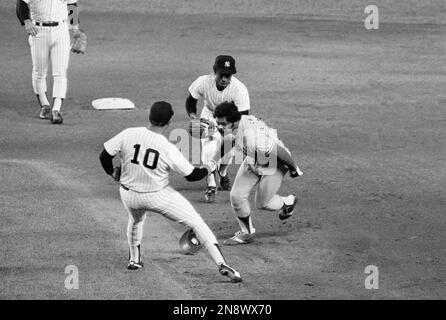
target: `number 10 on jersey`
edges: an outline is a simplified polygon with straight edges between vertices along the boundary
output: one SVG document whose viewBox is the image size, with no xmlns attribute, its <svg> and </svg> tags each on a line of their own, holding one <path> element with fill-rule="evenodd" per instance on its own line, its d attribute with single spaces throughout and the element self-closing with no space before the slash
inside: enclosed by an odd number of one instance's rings
<svg viewBox="0 0 446 320">
<path fill-rule="evenodd" d="M 155 169 L 157 165 L 159 157 L 159 153 L 158 151 L 151 148 L 149 148 L 145 150 L 143 162 L 144 167 L 148 168 L 149 169 Z M 134 155 L 132 161 L 131 159 L 131 163 L 139 165 L 138 157 L 140 152 L 141 146 L 140 144 L 136 144 L 132 147 L 134 147 Z"/>
</svg>

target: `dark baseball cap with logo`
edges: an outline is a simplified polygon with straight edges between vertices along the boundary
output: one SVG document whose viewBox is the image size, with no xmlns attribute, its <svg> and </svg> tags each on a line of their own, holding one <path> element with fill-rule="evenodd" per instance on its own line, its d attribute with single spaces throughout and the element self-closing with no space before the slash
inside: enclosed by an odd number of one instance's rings
<svg viewBox="0 0 446 320">
<path fill-rule="evenodd" d="M 167 102 L 163 101 L 156 101 L 151 107 L 149 115 L 149 119 L 152 123 L 156 125 L 163 126 L 167 124 L 170 120 L 174 114 L 174 112 L 171 105 Z"/>
<path fill-rule="evenodd" d="M 225 74 L 229 74 L 231 75 L 236 73 L 235 62 L 234 58 L 232 56 L 226 55 L 220 55 L 216 57 L 214 65 L 214 71 L 215 73 L 219 72 Z"/>
</svg>

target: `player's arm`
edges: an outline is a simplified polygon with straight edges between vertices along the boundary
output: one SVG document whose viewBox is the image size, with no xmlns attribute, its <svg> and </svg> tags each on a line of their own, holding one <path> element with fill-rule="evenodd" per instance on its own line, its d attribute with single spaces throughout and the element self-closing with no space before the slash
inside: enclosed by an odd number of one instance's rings
<svg viewBox="0 0 446 320">
<path fill-rule="evenodd" d="M 106 151 L 105 147 L 100 154 L 99 158 L 103 169 L 108 175 L 112 175 L 114 171 L 113 162 L 113 158 L 115 157 L 111 155 Z"/>
<path fill-rule="evenodd" d="M 250 106 L 250 102 L 249 93 L 245 85 L 241 83 L 236 96 L 234 100 L 234 103 L 237 107 L 239 111 L 242 115 L 247 115 L 249 114 Z"/>
<path fill-rule="evenodd" d="M 276 159 L 284 164 L 288 167 L 290 171 L 290 176 L 295 177 L 299 176 L 303 174 L 291 156 L 291 155 L 286 149 L 281 146 L 277 144 L 276 144 L 274 148 L 269 152 L 268 157 L 276 157 Z"/>
<path fill-rule="evenodd" d="M 222 158 L 234 148 L 235 144 L 235 136 L 232 134 L 227 134 L 223 136 L 220 147 L 220 154 L 217 152 L 214 158 L 214 160 L 218 161 L 219 160 Z"/>
<path fill-rule="evenodd" d="M 111 176 L 117 181 L 119 181 L 121 172 L 121 168 L 119 167 L 113 168 L 113 160 L 114 156 L 120 152 L 123 139 L 126 135 L 127 130 L 124 130 L 115 136 L 104 143 L 103 149 L 99 156 L 100 161 L 103 168 L 106 173 Z"/>
<path fill-rule="evenodd" d="M 198 100 L 194 98 L 190 93 L 186 100 L 185 105 L 187 113 L 191 119 L 197 119 L 197 102 Z"/>
<path fill-rule="evenodd" d="M 187 97 L 185 105 L 187 113 L 191 119 L 197 119 L 197 102 L 200 97 L 203 97 L 204 91 L 204 84 L 206 80 L 206 76 L 200 76 L 194 81 L 192 83 L 188 88 L 189 96 Z"/>
<path fill-rule="evenodd" d="M 222 158 L 228 153 L 232 150 L 235 144 L 235 137 L 231 134 L 225 134 L 227 135 L 222 135 L 223 138 L 220 145 L 220 148 L 217 148 L 217 151 L 212 159 L 207 163 L 204 165 L 208 168 L 209 172 L 213 172 L 216 168 L 218 161 Z"/>
<path fill-rule="evenodd" d="M 38 28 L 35 26 L 30 17 L 30 12 L 29 7 L 26 1 L 21 0 L 17 0 L 16 5 L 16 13 L 19 20 L 22 26 L 24 26 L 27 33 L 28 34 L 32 36 L 36 36 L 38 33 Z"/>
<path fill-rule="evenodd" d="M 198 181 L 202 179 L 207 176 L 209 171 L 208 170 L 206 167 L 200 168 L 195 167 L 192 172 L 189 175 L 185 176 L 185 179 L 190 182 L 194 181 Z"/>
<path fill-rule="evenodd" d="M 191 182 L 200 180 L 207 176 L 209 171 L 211 173 L 209 166 L 205 166 L 201 168 L 195 167 L 189 162 L 176 146 L 172 145 L 171 149 L 169 153 L 169 156 L 167 160 L 170 168 L 179 173 L 183 175 L 187 181 Z"/>
<path fill-rule="evenodd" d="M 24 26 L 26 20 L 30 20 L 30 13 L 28 5 L 22 0 L 17 0 L 16 3 L 16 13 L 17 17 L 19 20 L 21 25 Z"/>
<path fill-rule="evenodd" d="M 120 166 L 114 167 L 113 164 L 113 160 L 114 156 L 110 155 L 106 150 L 105 147 L 99 156 L 101 164 L 105 172 L 113 178 L 114 180 L 119 182 L 121 175 L 121 168 Z"/>
<path fill-rule="evenodd" d="M 79 10 L 78 6 L 77 1 L 69 1 L 67 5 L 68 11 L 69 24 L 69 28 L 75 31 L 79 30 L 79 26 L 80 22 L 79 17 Z"/>
</svg>

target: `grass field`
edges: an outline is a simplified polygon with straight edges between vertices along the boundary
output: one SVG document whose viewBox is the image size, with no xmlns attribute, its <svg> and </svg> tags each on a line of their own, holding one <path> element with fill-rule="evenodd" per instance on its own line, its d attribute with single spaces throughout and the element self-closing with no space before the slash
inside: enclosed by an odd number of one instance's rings
<svg viewBox="0 0 446 320">
<path fill-rule="evenodd" d="M 140 13 L 130 11 L 126 1 L 99 1 L 83 3 L 82 24 L 90 39 L 87 55 L 70 57 L 68 97 L 62 111 L 66 122 L 58 127 L 38 118 L 39 109 L 31 88 L 31 60 L 26 35 L 17 21 L 10 1 L 0 0 L 0 22 L 2 46 L 0 52 L 0 206 L 1 214 L 0 299 L 9 299 L 355 299 L 443 299 L 446 295 L 446 215 L 446 111 L 446 27 L 441 20 L 445 10 L 443 1 L 378 1 L 381 17 L 380 30 L 369 31 L 364 28 L 363 1 L 280 1 L 275 8 L 262 1 L 189 2 L 190 8 L 179 1 L 131 1 Z M 212 62 L 217 54 L 232 54 L 237 60 L 238 77 L 249 89 L 253 113 L 275 128 L 294 155 L 305 176 L 285 180 L 280 194 L 298 193 L 300 200 L 296 215 L 283 223 L 272 212 L 252 211 L 258 237 L 253 245 L 222 248 L 230 263 L 240 271 L 245 282 L 235 285 L 220 276 L 204 250 L 193 256 L 182 256 L 177 244 L 183 228 L 152 214 L 147 218 L 143 246 L 146 268 L 134 273 L 127 271 L 126 215 L 116 185 L 103 172 L 98 159 L 103 142 L 126 127 L 146 125 L 147 107 L 157 100 L 168 100 L 176 109 L 172 128 L 185 127 L 187 120 L 184 105 L 189 84 L 200 75 L 212 72 Z M 218 193 L 215 205 L 203 203 L 204 181 L 191 184 L 178 175 L 171 176 L 171 184 L 190 200 L 222 241 L 238 230 L 227 192 Z M 112 96 L 130 98 L 138 107 L 132 111 L 95 111 L 90 105 L 93 99 Z M 367 290 L 364 286 L 368 264 L 379 268 L 379 290 Z M 79 290 L 65 289 L 66 266 L 75 265 L 79 271 Z M 233 178 L 238 166 L 230 167 Z"/>
</svg>

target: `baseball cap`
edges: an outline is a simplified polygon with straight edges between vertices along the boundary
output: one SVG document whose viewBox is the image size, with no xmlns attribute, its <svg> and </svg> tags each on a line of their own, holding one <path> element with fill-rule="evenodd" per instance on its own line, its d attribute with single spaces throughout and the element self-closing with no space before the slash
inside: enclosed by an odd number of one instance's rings
<svg viewBox="0 0 446 320">
<path fill-rule="evenodd" d="M 235 62 L 234 58 L 232 56 L 226 55 L 220 55 L 216 57 L 214 65 L 215 72 L 227 73 L 232 75 L 236 73 Z"/>
<path fill-rule="evenodd" d="M 151 107 L 149 116 L 149 120 L 156 123 L 161 125 L 165 125 L 172 117 L 174 113 L 174 112 L 171 105 L 167 102 L 163 101 L 156 101 Z"/>
</svg>

